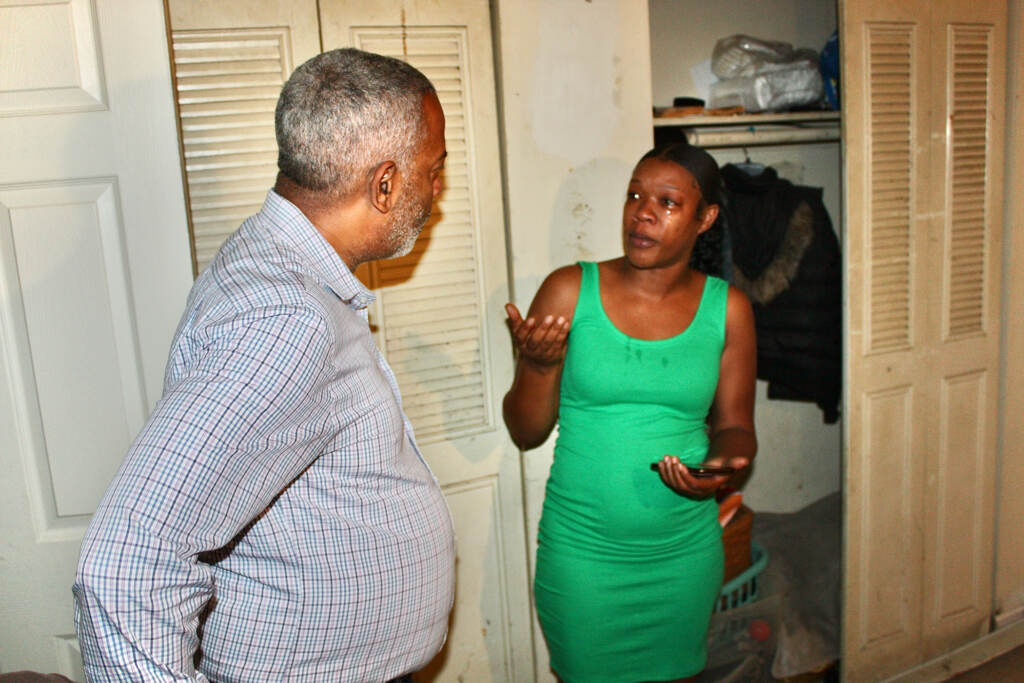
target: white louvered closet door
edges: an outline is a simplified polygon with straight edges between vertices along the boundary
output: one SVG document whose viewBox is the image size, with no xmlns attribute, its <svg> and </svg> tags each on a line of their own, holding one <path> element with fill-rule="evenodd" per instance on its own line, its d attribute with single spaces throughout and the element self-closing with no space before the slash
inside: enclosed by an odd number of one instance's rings
<svg viewBox="0 0 1024 683">
<path fill-rule="evenodd" d="M 447 156 L 444 187 L 432 218 L 411 255 L 360 268 L 358 274 L 379 296 L 370 313 L 380 347 L 395 372 L 419 444 L 445 492 L 455 520 L 458 553 L 456 599 L 447 647 L 423 675 L 424 680 L 515 681 L 532 678 L 532 643 L 519 455 L 506 435 L 500 416 L 501 397 L 511 382 L 512 361 L 502 305 L 509 300 L 488 0 L 389 3 L 331 0 L 288 2 L 169 0 L 175 68 L 196 264 L 200 270 L 242 219 L 258 209 L 277 172 L 272 113 L 281 84 L 294 67 L 322 49 L 352 46 L 404 59 L 423 71 L 435 85 L 446 116 Z"/>
<path fill-rule="evenodd" d="M 359 0 L 320 0 L 323 47 L 353 46 L 406 60 L 424 72 L 435 85 L 446 116 L 447 157 L 443 187 L 433 218 L 409 257 L 375 263 L 369 270 L 369 282 L 380 298 L 370 320 L 377 325 L 378 340 L 400 383 L 404 404 L 425 455 L 445 491 L 455 519 L 458 557 L 456 599 L 448 645 L 429 671 L 439 681 L 529 681 L 533 675 L 528 583 L 519 455 L 506 434 L 501 418 L 501 398 L 512 381 L 512 361 L 503 308 L 508 292 L 489 2 L 485 0 L 409 1 L 398 3 L 370 3 Z"/>
<path fill-rule="evenodd" d="M 846 568 L 842 662 L 845 679 L 861 681 L 878 680 L 970 642 L 987 631 L 991 603 L 998 365 L 1002 160 L 1006 2 L 999 0 L 981 2 L 852 0 L 841 3 L 845 153 L 848 331 L 845 441 L 846 459 Z"/>
<path fill-rule="evenodd" d="M 258 211 L 277 176 L 277 147 L 274 129 L 274 110 L 281 87 L 294 68 L 321 51 L 315 0 L 296 0 L 288 2 L 205 2 L 201 0 L 168 0 L 168 10 L 172 40 L 172 58 L 187 191 L 195 273 L 202 271 L 225 239 L 247 217 Z"/>
</svg>

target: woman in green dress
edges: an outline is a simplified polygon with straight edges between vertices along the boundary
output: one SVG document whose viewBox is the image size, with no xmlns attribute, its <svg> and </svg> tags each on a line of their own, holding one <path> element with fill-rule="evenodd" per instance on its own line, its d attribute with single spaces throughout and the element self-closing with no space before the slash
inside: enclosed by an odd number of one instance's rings
<svg viewBox="0 0 1024 683">
<path fill-rule="evenodd" d="M 649 151 L 635 167 L 627 189 L 622 218 L 623 256 L 609 261 L 569 265 L 552 272 L 541 285 L 525 319 L 512 303 L 506 307 L 517 354 L 516 378 L 504 401 L 504 420 L 515 443 L 524 450 L 539 446 L 559 426 L 539 529 L 534 596 L 555 673 L 566 683 L 624 683 L 692 680 L 706 666 L 706 635 L 713 604 L 722 584 L 723 552 L 714 493 L 750 464 L 757 450 L 753 418 L 756 354 L 752 308 L 744 294 L 721 279 L 700 272 L 690 263 L 698 237 L 714 225 L 720 209 L 718 166 L 705 151 L 684 143 Z M 734 473 L 698 477 L 697 465 L 731 467 Z"/>
</svg>

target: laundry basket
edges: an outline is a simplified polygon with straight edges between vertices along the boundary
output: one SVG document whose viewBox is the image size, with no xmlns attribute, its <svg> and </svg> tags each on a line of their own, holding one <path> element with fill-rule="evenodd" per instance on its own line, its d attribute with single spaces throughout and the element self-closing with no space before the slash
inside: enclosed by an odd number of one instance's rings
<svg viewBox="0 0 1024 683">
<path fill-rule="evenodd" d="M 745 505 L 740 506 L 722 531 L 722 538 L 725 558 L 724 581 L 729 582 L 741 574 L 752 565 L 751 542 L 752 525 L 754 516 L 753 511 Z"/>
<path fill-rule="evenodd" d="M 767 565 L 769 557 L 766 551 L 756 543 L 751 542 L 751 565 L 743 572 L 723 585 L 713 611 L 720 612 L 735 608 L 756 600 L 758 596 L 758 579 L 760 574 Z"/>
</svg>

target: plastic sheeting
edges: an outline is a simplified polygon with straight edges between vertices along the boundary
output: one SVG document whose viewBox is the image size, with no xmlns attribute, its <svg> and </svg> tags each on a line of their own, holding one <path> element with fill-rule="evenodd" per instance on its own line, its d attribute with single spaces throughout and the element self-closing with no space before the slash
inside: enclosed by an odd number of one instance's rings
<svg viewBox="0 0 1024 683">
<path fill-rule="evenodd" d="M 839 659 L 841 618 L 840 605 L 841 571 L 841 495 L 837 492 L 819 500 L 794 513 L 756 513 L 751 537 L 769 553 L 770 562 L 762 573 L 762 600 L 769 597 L 779 599 L 778 623 L 775 635 L 776 649 L 771 668 L 772 677 L 779 678 L 820 671 Z"/>
<path fill-rule="evenodd" d="M 794 107 L 810 105 L 821 101 L 824 91 L 817 52 L 809 49 L 795 49 L 788 43 L 764 40 L 737 33 L 717 41 L 711 59 L 711 70 L 720 80 L 711 84 L 709 88 L 708 107 L 712 109 L 740 106 L 748 112 L 781 111 Z"/>
</svg>

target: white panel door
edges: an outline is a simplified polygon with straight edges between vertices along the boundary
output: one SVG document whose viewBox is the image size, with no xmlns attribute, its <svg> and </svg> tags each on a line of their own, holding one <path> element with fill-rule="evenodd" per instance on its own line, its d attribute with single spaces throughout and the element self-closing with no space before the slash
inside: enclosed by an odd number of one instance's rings
<svg viewBox="0 0 1024 683">
<path fill-rule="evenodd" d="M 192 281 L 162 1 L 117 2 L 113 0 L 0 1 L 0 292 L 0 615 L 0 671 L 24 669 L 59 672 L 81 680 L 81 667 L 73 632 L 71 586 L 83 530 L 130 443 L 160 392 L 167 349 Z"/>
</svg>

